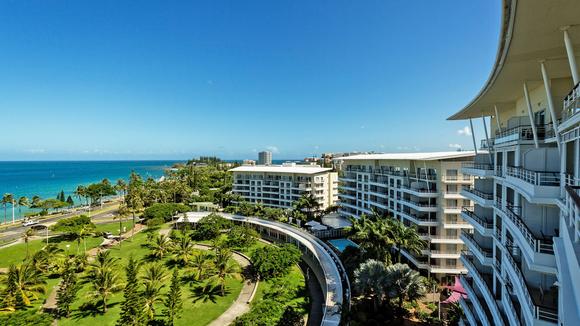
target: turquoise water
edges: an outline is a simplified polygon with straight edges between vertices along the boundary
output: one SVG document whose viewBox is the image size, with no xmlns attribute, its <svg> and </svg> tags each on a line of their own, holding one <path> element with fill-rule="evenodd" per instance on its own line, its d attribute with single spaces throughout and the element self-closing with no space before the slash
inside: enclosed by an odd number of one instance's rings
<svg viewBox="0 0 580 326">
<path fill-rule="evenodd" d="M 328 242 L 340 252 L 343 252 L 348 246 L 355 247 L 359 247 L 357 244 L 352 241 L 348 239 L 340 238 L 342 239 L 337 239 L 329 240 Z"/>
<path fill-rule="evenodd" d="M 67 195 L 72 195 L 78 185 L 86 185 L 107 178 L 113 183 L 118 179 L 123 179 L 127 180 L 131 172 L 135 171 L 144 177 L 158 178 L 163 175 L 164 169 L 172 166 L 176 161 L 43 161 L 29 161 L 25 162 L 0 162 L 0 194 L 11 193 L 17 198 L 21 196 L 26 196 L 30 198 L 37 195 L 43 198 L 54 198 L 62 189 Z M 77 197 L 72 197 L 77 202 Z M 11 216 L 10 208 L 8 209 Z"/>
</svg>

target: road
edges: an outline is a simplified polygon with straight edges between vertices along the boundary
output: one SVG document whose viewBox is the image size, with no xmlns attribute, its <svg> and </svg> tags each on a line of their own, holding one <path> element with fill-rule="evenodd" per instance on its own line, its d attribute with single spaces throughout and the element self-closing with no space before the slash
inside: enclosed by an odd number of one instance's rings
<svg viewBox="0 0 580 326">
<path fill-rule="evenodd" d="M 108 220 L 117 214 L 118 208 L 118 202 L 113 202 L 104 204 L 102 209 L 97 207 L 96 211 L 100 211 L 95 214 L 91 214 L 91 218 L 95 224 L 98 224 L 104 220 Z M 21 223 L 16 223 L 15 225 L 0 229 L 0 243 L 6 243 L 11 241 L 15 239 L 21 238 L 22 234 L 28 229 L 25 227 L 23 227 Z M 58 220 L 87 213 L 83 211 L 77 211 L 53 217 L 48 217 L 39 221 L 40 224 L 49 226 L 55 224 Z"/>
</svg>

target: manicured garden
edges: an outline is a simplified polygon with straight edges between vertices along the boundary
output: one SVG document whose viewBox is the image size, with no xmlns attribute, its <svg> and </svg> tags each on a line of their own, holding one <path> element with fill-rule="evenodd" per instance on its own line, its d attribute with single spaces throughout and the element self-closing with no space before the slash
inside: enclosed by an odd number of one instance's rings
<svg viewBox="0 0 580 326">
<path fill-rule="evenodd" d="M 206 325 L 226 311 L 236 300 L 243 286 L 243 276 L 261 279 L 250 311 L 236 320 L 235 325 L 255 325 L 257 321 L 276 322 L 292 317 L 296 320 L 302 320 L 309 309 L 304 277 L 297 264 L 301 253 L 291 245 L 276 246 L 257 241 L 258 234 L 249 228 L 238 226 L 216 215 L 209 215 L 193 230 L 170 231 L 167 223 L 146 229 L 106 251 L 99 251 L 95 258 L 84 255 L 103 242 L 102 232 L 119 233 L 119 221 L 94 226 L 89 219 L 82 216 L 67 219 L 54 225 L 53 230 L 63 234 L 49 239 L 49 246 L 42 240 L 34 240 L 0 249 L 1 259 L 0 264 L 10 268 L 0 287 L 2 294 L 0 320 L 5 317 L 6 323 L 34 320 L 38 326 L 55 317 L 60 325 L 83 325 L 127 323 L 127 318 L 137 318 L 136 324 Z M 242 270 L 232 257 L 234 250 L 244 253 L 257 263 L 248 270 Z M 39 310 L 53 289 L 57 295 L 49 299 L 49 306 L 54 307 L 50 318 L 38 317 L 30 313 Z M 203 250 L 194 248 L 195 243 L 209 244 L 213 247 Z M 18 274 L 29 280 L 26 284 L 15 281 Z M 131 220 L 121 222 L 128 232 L 132 224 Z"/>
</svg>

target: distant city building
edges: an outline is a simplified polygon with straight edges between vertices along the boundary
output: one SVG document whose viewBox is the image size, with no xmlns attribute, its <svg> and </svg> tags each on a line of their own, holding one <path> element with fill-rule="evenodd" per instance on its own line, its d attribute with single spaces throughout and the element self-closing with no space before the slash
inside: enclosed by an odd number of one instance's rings
<svg viewBox="0 0 580 326">
<path fill-rule="evenodd" d="M 263 151 L 258 153 L 258 165 L 272 165 L 272 152 L 268 151 Z"/>
<path fill-rule="evenodd" d="M 473 230 L 472 226 L 460 217 L 461 207 L 472 207 L 472 202 L 459 193 L 463 191 L 469 191 L 475 179 L 471 176 L 461 174 L 462 162 L 473 162 L 475 152 L 438 152 L 436 153 L 405 153 L 356 155 L 343 158 L 343 167 L 340 178 L 339 211 L 340 215 L 358 218 L 363 214 L 370 215 L 374 212 L 402 221 L 406 226 L 415 226 L 423 240 L 428 243 L 427 247 L 418 255 L 402 249 L 403 256 L 426 274 L 430 274 L 442 279 L 453 280 L 452 276 L 468 272 L 459 259 L 464 246 L 460 236 L 462 229 Z"/>
<path fill-rule="evenodd" d="M 246 166 L 254 166 L 256 165 L 256 161 L 254 160 L 243 160 L 243 163 L 242 164 Z"/>
<path fill-rule="evenodd" d="M 268 166 L 261 165 L 253 166 L 241 166 L 230 170 L 233 174 L 233 192 L 243 197 L 247 202 L 255 204 L 261 203 L 265 206 L 285 209 L 292 208 L 292 203 L 305 194 L 310 193 L 316 198 L 322 209 L 334 205 L 338 200 L 338 174 L 329 168 L 322 168 L 318 166 L 300 165 L 293 163 L 286 163 L 282 165 Z"/>
</svg>

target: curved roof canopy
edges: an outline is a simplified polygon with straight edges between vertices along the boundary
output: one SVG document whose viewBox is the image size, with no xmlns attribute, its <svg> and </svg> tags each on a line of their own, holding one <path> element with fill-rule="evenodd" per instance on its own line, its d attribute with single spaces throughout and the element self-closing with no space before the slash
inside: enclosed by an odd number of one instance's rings
<svg viewBox="0 0 580 326">
<path fill-rule="evenodd" d="M 460 111 L 447 119 L 450 120 L 460 120 L 484 116 L 494 115 L 494 104 L 501 110 L 502 105 L 511 104 L 523 96 L 523 84 L 525 80 L 531 88 L 542 83 L 540 61 L 545 60 L 550 79 L 561 78 L 569 78 L 571 74 L 567 58 L 562 27 L 569 26 L 569 35 L 574 45 L 576 58 L 580 53 L 580 2 L 576 0 L 503 0 L 502 24 L 497 55 L 494 66 L 486 83 L 476 97 Z"/>
</svg>

